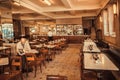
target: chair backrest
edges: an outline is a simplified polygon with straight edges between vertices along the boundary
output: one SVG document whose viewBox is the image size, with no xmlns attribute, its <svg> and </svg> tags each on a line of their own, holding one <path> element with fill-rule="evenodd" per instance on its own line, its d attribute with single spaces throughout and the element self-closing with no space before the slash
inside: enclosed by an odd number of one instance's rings
<svg viewBox="0 0 120 80">
<path fill-rule="evenodd" d="M 29 53 L 25 54 L 27 61 L 35 61 L 36 56 L 34 56 L 36 55 L 32 53 Z"/>
<path fill-rule="evenodd" d="M 41 50 L 40 48 L 40 53 L 42 53 L 44 55 L 48 54 L 48 49 L 46 48 L 42 48 Z"/>
<path fill-rule="evenodd" d="M 31 45 L 31 49 L 35 49 L 37 48 L 33 45 Z"/>
<path fill-rule="evenodd" d="M 18 68 L 21 72 L 22 68 L 22 60 L 20 56 L 13 56 L 11 59 L 11 67 L 14 71 L 15 68 Z"/>
</svg>

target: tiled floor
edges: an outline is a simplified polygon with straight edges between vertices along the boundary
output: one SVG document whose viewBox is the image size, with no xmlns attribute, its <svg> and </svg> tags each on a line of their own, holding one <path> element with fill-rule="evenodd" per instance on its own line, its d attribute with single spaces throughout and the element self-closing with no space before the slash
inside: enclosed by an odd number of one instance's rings
<svg viewBox="0 0 120 80">
<path fill-rule="evenodd" d="M 33 72 L 29 73 L 29 77 L 27 79 L 24 74 L 24 80 L 46 80 L 46 75 L 58 75 L 67 76 L 68 78 L 68 80 L 80 80 L 80 73 L 79 60 L 80 46 L 81 48 L 80 44 L 70 44 L 69 47 L 60 54 L 57 54 L 54 59 L 54 60 L 49 63 L 45 63 L 47 64 L 47 68 L 43 67 L 42 68 L 43 72 L 41 73 L 39 69 L 37 72 L 37 77 L 34 78 L 34 76 Z"/>
</svg>

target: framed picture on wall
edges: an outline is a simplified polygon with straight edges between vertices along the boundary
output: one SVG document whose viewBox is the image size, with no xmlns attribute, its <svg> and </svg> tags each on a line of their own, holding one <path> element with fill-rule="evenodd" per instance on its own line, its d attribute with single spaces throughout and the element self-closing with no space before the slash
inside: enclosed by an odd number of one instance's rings
<svg viewBox="0 0 120 80">
<path fill-rule="evenodd" d="M 14 37 L 13 28 L 13 24 L 7 23 L 3 24 L 2 25 L 2 29 L 1 27 L 2 35 L 3 39 L 13 39 Z"/>
</svg>

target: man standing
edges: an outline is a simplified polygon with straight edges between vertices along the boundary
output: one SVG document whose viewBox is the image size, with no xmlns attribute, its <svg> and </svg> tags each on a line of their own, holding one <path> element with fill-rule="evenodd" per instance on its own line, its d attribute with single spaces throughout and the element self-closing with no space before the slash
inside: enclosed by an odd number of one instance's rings
<svg viewBox="0 0 120 80">
<path fill-rule="evenodd" d="M 49 30 L 48 35 L 48 40 L 51 41 L 53 40 L 53 34 L 51 30 Z"/>
</svg>

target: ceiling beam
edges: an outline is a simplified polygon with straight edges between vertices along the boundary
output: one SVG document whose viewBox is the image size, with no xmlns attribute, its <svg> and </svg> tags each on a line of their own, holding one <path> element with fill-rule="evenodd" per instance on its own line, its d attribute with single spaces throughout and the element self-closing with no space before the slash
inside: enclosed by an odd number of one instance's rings
<svg viewBox="0 0 120 80">
<path fill-rule="evenodd" d="M 12 11 L 12 14 L 22 14 L 31 13 L 35 13 L 31 11 L 20 10 L 18 11 Z"/>
<path fill-rule="evenodd" d="M 74 11 L 69 11 L 70 14 L 75 16 L 76 15 L 76 11 L 72 10 Z"/>
<path fill-rule="evenodd" d="M 78 10 L 91 10 L 100 9 L 101 8 L 100 5 L 92 5 L 88 6 L 82 5 L 79 7 L 69 8 L 57 7 L 58 8 L 54 7 L 50 7 L 44 8 L 44 11 L 42 12 L 56 12 L 65 11 Z"/>
<path fill-rule="evenodd" d="M 72 8 L 72 4 L 71 4 L 70 0 L 61 0 L 64 5 L 68 8 Z"/>
<path fill-rule="evenodd" d="M 98 15 L 94 12 L 95 13 L 81 13 L 78 15 L 73 16 L 75 15 L 69 15 L 63 16 L 64 15 L 59 16 L 61 15 L 57 16 L 54 16 L 55 19 L 59 19 L 70 18 L 79 18 L 89 16 L 96 16 Z M 43 20 L 47 19 L 45 20 L 49 19 L 51 18 L 49 18 L 45 17 L 47 18 L 43 17 L 21 17 L 21 20 Z"/>
<path fill-rule="evenodd" d="M 28 0 L 21 0 L 20 3 L 21 6 L 25 7 L 34 11 L 42 15 L 46 16 L 50 18 L 54 18 L 46 13 L 43 13 L 43 9 L 39 6 L 38 6 L 30 1 Z"/>
<path fill-rule="evenodd" d="M 96 16 L 96 13 L 82 13 L 78 15 L 75 15 L 78 13 L 74 11 L 77 10 L 91 10 L 95 9 L 93 10 L 98 9 L 102 9 L 100 8 L 106 5 L 106 3 L 110 0 L 107 0 L 100 2 L 99 6 L 98 4 L 92 5 L 92 4 L 87 6 L 85 5 L 80 5 L 80 7 L 76 6 L 73 6 L 71 2 L 69 1 L 71 0 L 61 0 L 62 2 L 65 6 L 66 7 L 44 7 L 44 8 L 40 6 L 36 5 L 36 4 L 29 0 L 21 0 L 20 2 L 21 6 L 25 7 L 36 12 L 49 18 L 50 20 L 50 18 L 53 19 L 68 18 L 75 18 L 85 16 Z M 51 12 L 59 12 L 62 11 L 60 12 L 66 11 L 70 11 L 68 12 L 72 15 L 65 15 L 67 16 L 61 15 L 51 15 L 50 11 Z M 29 19 L 33 19 L 31 18 L 26 18 L 26 20 Z M 39 17 L 36 19 L 41 19 Z M 23 19 L 25 18 L 20 18 Z"/>
<path fill-rule="evenodd" d="M 105 0 L 101 1 L 100 5 L 102 9 L 103 8 L 106 6 L 106 5 L 110 0 Z"/>
<path fill-rule="evenodd" d="M 71 15 L 61 16 L 55 16 L 56 19 L 60 19 L 67 18 L 79 18 L 87 16 L 97 16 L 97 14 L 95 13 L 81 13 L 81 14 L 73 16 L 72 15 L 70 16 Z"/>
<path fill-rule="evenodd" d="M 21 18 L 21 20 L 49 20 L 51 18 Z"/>
</svg>

